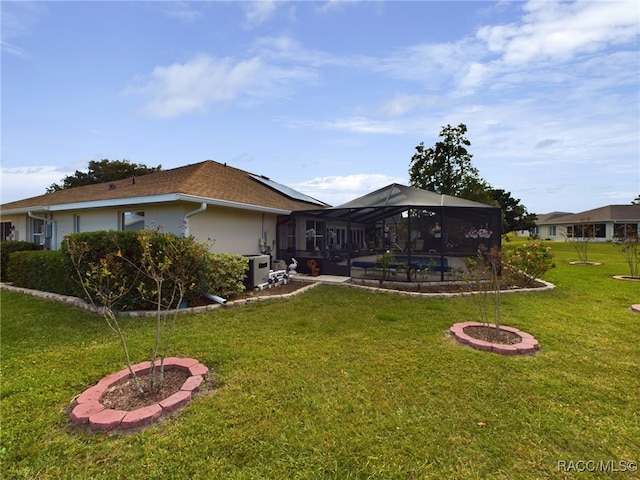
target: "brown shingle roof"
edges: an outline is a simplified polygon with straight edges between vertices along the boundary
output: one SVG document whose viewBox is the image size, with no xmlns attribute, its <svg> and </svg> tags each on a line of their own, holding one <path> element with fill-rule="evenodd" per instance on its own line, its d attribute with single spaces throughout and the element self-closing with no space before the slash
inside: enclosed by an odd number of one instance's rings
<svg viewBox="0 0 640 480">
<path fill-rule="evenodd" d="M 248 172 L 210 160 L 198 163 L 153 173 L 138 177 L 92 185 L 72 188 L 9 203 L 0 206 L 2 211 L 78 203 L 155 196 L 171 194 L 180 194 L 198 197 L 204 201 L 208 199 L 292 211 L 328 206 L 322 202 L 314 203 L 293 198 L 265 185 L 256 179 Z"/>
<path fill-rule="evenodd" d="M 578 213 L 574 214 L 565 214 L 553 215 L 549 217 L 544 216 L 540 216 L 537 222 L 539 224 L 555 224 L 578 223 L 591 222 L 621 221 L 640 222 L 640 205 L 610 205 Z"/>
</svg>

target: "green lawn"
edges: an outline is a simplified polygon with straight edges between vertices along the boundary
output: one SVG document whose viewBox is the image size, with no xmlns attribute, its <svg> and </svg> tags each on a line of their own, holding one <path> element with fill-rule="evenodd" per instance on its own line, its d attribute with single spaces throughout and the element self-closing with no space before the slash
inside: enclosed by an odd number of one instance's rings
<svg viewBox="0 0 640 480">
<path fill-rule="evenodd" d="M 197 358 L 212 369 L 219 391 L 197 398 L 179 414 L 145 430 L 127 434 L 89 433 L 72 428 L 65 410 L 74 397 L 104 376 L 125 367 L 117 341 L 99 317 L 52 302 L 5 291 L 1 292 L 1 478 L 76 479 L 276 479 L 353 478 L 454 479 L 640 478 L 638 473 L 559 471 L 558 462 L 590 469 L 600 460 L 610 471 L 622 462 L 640 461 L 640 314 L 629 310 L 631 304 L 640 303 L 640 283 L 614 280 L 612 274 L 629 274 L 623 258 L 611 245 L 591 245 L 589 257 L 603 266 L 569 266 L 578 257 L 567 243 L 550 244 L 557 253 L 557 266 L 546 278 L 558 287 L 554 291 L 503 295 L 503 322 L 535 335 L 542 347 L 536 356 L 506 357 L 461 346 L 448 339 L 447 330 L 454 322 L 478 319 L 470 298 L 413 298 L 324 285 L 290 300 L 259 303 L 180 318 L 178 333 L 172 354 Z M 153 319 L 124 320 L 135 362 L 147 360 L 153 328 Z"/>
</svg>

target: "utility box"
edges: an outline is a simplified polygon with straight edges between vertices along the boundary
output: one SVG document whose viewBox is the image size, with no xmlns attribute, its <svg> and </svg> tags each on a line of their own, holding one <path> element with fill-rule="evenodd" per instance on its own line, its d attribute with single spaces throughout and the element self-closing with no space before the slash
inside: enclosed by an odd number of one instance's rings
<svg viewBox="0 0 640 480">
<path fill-rule="evenodd" d="M 257 287 L 258 285 L 268 283 L 269 279 L 270 265 L 270 255 L 245 255 L 249 261 L 249 267 L 245 281 L 245 285 L 247 289 L 252 289 Z"/>
</svg>

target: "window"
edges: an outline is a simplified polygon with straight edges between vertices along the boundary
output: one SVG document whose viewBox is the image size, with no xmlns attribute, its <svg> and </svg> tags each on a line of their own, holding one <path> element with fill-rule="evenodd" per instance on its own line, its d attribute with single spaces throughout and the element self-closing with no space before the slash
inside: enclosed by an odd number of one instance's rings
<svg viewBox="0 0 640 480">
<path fill-rule="evenodd" d="M 581 238 L 604 238 L 606 234 L 606 224 L 586 223 L 580 223 L 582 224 L 567 225 L 567 236 L 570 238 L 578 237 Z"/>
<path fill-rule="evenodd" d="M 548 227 L 549 233 L 549 237 L 555 237 L 557 234 L 557 227 L 555 226 L 550 226 Z"/>
<path fill-rule="evenodd" d="M 0 237 L 3 240 L 17 240 L 14 233 L 15 229 L 12 227 L 12 223 L 10 222 L 2 222 L 0 226 L 1 230 Z"/>
<path fill-rule="evenodd" d="M 44 245 L 44 240 L 45 240 L 43 235 L 44 231 L 44 221 L 40 219 L 33 218 L 31 227 L 32 229 L 32 243 L 39 245 Z"/>
<path fill-rule="evenodd" d="M 638 235 L 638 224 L 634 223 L 623 223 L 619 224 L 614 224 L 614 236 L 618 238 L 637 237 Z"/>
<path fill-rule="evenodd" d="M 74 215 L 73 222 L 73 233 L 79 233 L 81 232 L 80 227 L 80 215 Z"/>
<path fill-rule="evenodd" d="M 142 230 L 145 226 L 145 215 L 144 211 L 127 211 L 121 213 L 120 225 L 120 229 L 126 231 L 133 231 Z"/>
</svg>

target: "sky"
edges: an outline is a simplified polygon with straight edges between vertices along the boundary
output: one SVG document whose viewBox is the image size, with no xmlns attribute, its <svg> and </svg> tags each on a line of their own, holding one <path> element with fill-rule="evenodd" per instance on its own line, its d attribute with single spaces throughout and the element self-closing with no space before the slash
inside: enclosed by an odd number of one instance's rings
<svg viewBox="0 0 640 480">
<path fill-rule="evenodd" d="M 465 124 L 474 166 L 491 186 L 509 191 L 530 213 L 579 212 L 612 204 L 628 204 L 640 194 L 640 8 L 636 0 L 536 1 L 274 1 L 193 1 L 45 1 L 0 2 L 2 31 L 1 96 L 1 203 L 45 194 L 46 188 L 78 170 L 87 170 L 89 160 L 120 160 L 169 169 L 210 159 L 267 177 L 335 206 L 395 182 L 408 185 L 410 162 L 418 143 L 433 147 L 443 126 Z"/>
</svg>

